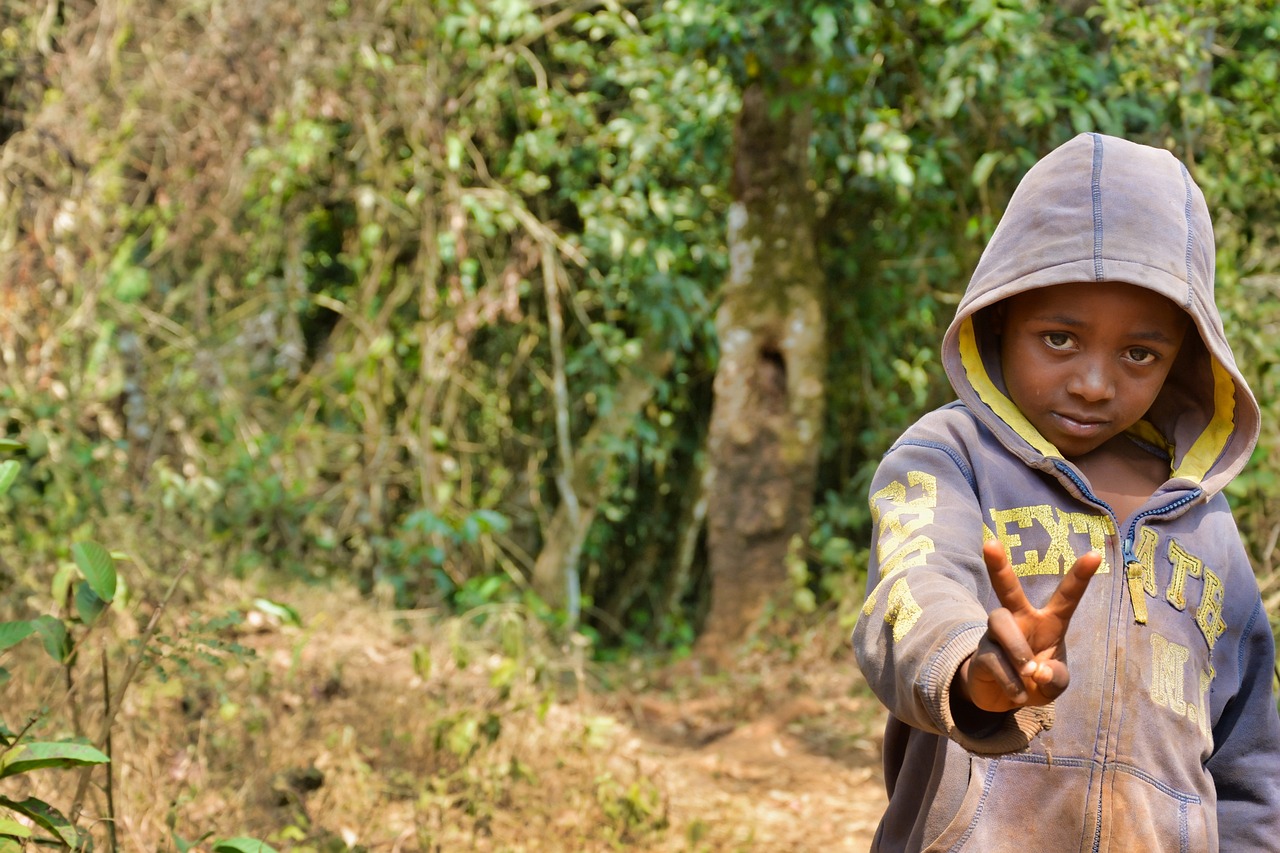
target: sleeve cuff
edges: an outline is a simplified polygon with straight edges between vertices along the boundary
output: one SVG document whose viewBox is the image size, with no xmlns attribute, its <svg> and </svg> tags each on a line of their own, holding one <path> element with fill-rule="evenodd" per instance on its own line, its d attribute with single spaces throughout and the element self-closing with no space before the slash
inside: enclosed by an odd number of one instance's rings
<svg viewBox="0 0 1280 853">
<path fill-rule="evenodd" d="M 939 654 L 932 671 L 939 682 L 935 694 L 937 702 L 931 709 L 940 730 L 959 745 L 975 754 L 996 755 L 1024 750 L 1040 732 L 1051 728 L 1054 720 L 1054 705 L 1027 707 L 1010 712 L 998 713 L 985 712 L 957 697 L 956 701 L 963 709 L 952 709 L 951 687 L 961 663 L 974 652 L 986 628 L 985 624 L 975 623 L 962 630 Z"/>
</svg>

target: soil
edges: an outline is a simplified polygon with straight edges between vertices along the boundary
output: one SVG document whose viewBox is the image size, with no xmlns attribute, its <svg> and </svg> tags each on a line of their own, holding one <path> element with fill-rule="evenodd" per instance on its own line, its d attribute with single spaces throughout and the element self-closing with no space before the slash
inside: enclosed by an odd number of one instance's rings
<svg viewBox="0 0 1280 853">
<path fill-rule="evenodd" d="M 629 746 L 643 772 L 658 780 L 668 795 L 673 825 L 736 826 L 732 839 L 719 838 L 720 850 L 727 843 L 735 849 L 770 851 L 867 851 L 885 802 L 879 747 L 884 715 L 847 658 L 816 669 L 812 661 L 790 664 L 773 661 L 763 670 L 720 676 L 699 683 L 695 674 L 667 692 L 654 689 L 629 696 L 627 719 L 635 734 Z M 617 699 L 603 694 L 596 699 L 605 706 L 616 705 Z"/>
<path fill-rule="evenodd" d="M 118 849 L 213 851 L 219 839 L 247 836 L 296 853 L 388 851 L 643 851 L 691 853 L 710 851 L 866 851 L 885 802 L 879 759 L 883 712 L 858 675 L 835 615 L 755 645 L 728 671 L 705 673 L 689 659 L 671 666 L 632 658 L 626 664 L 565 663 L 574 649 L 556 649 L 519 608 L 491 610 L 484 620 L 382 610 L 351 592 L 272 589 L 272 596 L 301 617 L 292 625 L 254 607 L 261 590 L 225 588 L 214 598 L 240 606 L 249 617 L 232 640 L 254 651 L 210 668 L 172 666 L 168 678 L 143 677 L 131 690 L 114 731 L 113 802 L 94 792 L 84 814 L 98 836 L 114 813 Z M 67 796 L 67 779 L 49 771 L 28 791 L 57 804 Z M 39 679 L 15 677 L 12 684 L 33 691 L 7 696 L 22 706 L 36 701 Z M 179 621 L 173 634 L 194 629 Z"/>
<path fill-rule="evenodd" d="M 587 664 L 574 683 L 591 685 L 586 689 L 563 688 L 545 718 L 509 710 L 492 762 L 496 766 L 517 756 L 537 781 L 533 789 L 514 792 L 478 837 L 472 824 L 465 848 L 501 851 L 544 850 L 760 851 L 767 853 L 867 850 L 885 802 L 880 754 L 884 712 L 861 679 L 834 614 L 784 636 L 759 641 L 727 671 L 706 674 L 693 659 L 666 665 L 635 659 L 616 665 Z M 460 670 L 441 642 L 454 629 L 428 619 L 406 631 L 404 619 L 380 613 L 358 600 L 325 603 L 303 623 L 331 623 L 336 610 L 348 631 L 311 630 L 302 652 L 302 668 L 317 673 L 339 673 L 344 696 L 333 703 L 334 718 L 311 726 L 331 730 L 343 725 L 343 700 L 356 708 L 389 707 L 420 690 L 437 696 L 447 689 L 449 714 L 462 702 L 494 707 L 498 700 L 488 687 L 501 656 L 483 654 L 492 635 L 475 637 L 471 664 Z M 597 813 L 602 802 L 600 780 L 616 776 L 623 791 L 648 790 L 656 795 L 662 820 Z M 281 647 L 299 646 L 285 631 L 263 634 L 263 656 L 282 658 Z M 460 835 L 451 835 L 445 826 L 459 817 L 442 817 L 437 850 L 463 849 Z M 581 733 L 594 727 L 609 733 L 585 755 L 581 752 Z M 427 678 L 412 663 L 426 648 L 438 663 Z M 485 624 L 501 635 L 501 619 Z M 629 819 L 635 831 L 618 830 Z"/>
<path fill-rule="evenodd" d="M 730 670 L 708 674 L 695 659 L 665 665 L 634 659 L 620 665 L 588 665 L 578 676 L 590 689 L 563 689 L 538 738 L 509 748 L 530 766 L 542 796 L 575 804 L 543 825 L 534 792 L 515 797 L 526 810 L 507 822 L 495 817 L 482 844 L 471 837 L 473 849 L 544 850 L 761 851 L 765 853 L 806 853 L 810 851 L 867 851 L 886 801 L 880 762 L 884 711 L 863 682 L 846 644 L 848 632 L 833 614 L 783 636 L 760 640 L 736 658 Z M 402 626 L 388 634 L 379 629 L 340 638 L 314 633 L 308 645 L 319 671 L 341 668 L 342 647 L 359 646 L 360 682 L 418 684 L 423 680 L 411 673 L 412 649 L 424 646 L 405 639 Z M 586 774 L 648 784 L 660 800 L 664 829 L 618 834 L 616 813 L 613 825 L 583 815 L 582 800 L 576 795 Z M 565 757 L 576 750 L 575 734 L 607 720 L 608 739 L 585 764 Z M 460 689 L 466 674 L 445 669 L 426 681 L 447 682 Z M 417 636 L 436 643 L 436 659 L 444 657 L 438 646 L 442 626 L 423 626 Z M 587 812 L 601 800 L 598 784 Z M 483 692 L 471 694 L 479 705 L 487 701 Z M 346 679 L 357 694 L 359 683 Z"/>
</svg>

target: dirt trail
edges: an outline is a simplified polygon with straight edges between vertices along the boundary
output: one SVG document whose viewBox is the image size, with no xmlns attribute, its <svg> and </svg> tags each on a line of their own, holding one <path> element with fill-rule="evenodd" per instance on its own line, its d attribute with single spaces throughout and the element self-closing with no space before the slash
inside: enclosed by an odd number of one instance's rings
<svg viewBox="0 0 1280 853">
<path fill-rule="evenodd" d="M 675 703 L 655 695 L 639 695 L 633 702 L 636 737 L 627 745 L 642 771 L 659 781 L 668 794 L 673 824 L 738 826 L 731 836 L 736 849 L 803 853 L 835 850 L 866 851 L 886 801 L 879 761 L 880 714 L 869 697 L 832 694 L 830 682 L 825 690 L 781 694 L 792 698 L 751 711 L 733 694 Z M 828 678 L 828 682 L 857 680 L 846 672 L 846 678 Z M 750 719 L 736 719 L 746 712 Z"/>
<path fill-rule="evenodd" d="M 585 679 L 599 689 L 546 692 L 539 682 L 517 680 L 515 693 L 502 687 L 501 618 L 491 617 L 484 628 L 494 636 L 466 636 L 467 620 L 404 619 L 347 593 L 290 590 L 279 595 L 302 613 L 302 627 L 262 623 L 241 639 L 258 653 L 244 665 L 215 675 L 199 740 L 190 741 L 194 698 L 156 698 L 133 709 L 121 749 L 181 757 L 170 779 L 134 781 L 150 760 L 121 771 L 123 785 L 153 803 L 158 784 L 166 802 L 178 802 L 178 825 L 262 837 L 287 849 L 369 851 L 650 851 L 654 853 L 866 851 L 885 802 L 879 757 L 883 713 L 837 640 L 798 659 L 776 651 L 755 653 L 729 673 L 706 677 L 688 665 L 655 672 L 635 660 L 623 671 L 594 666 Z M 140 801 L 127 807 L 122 832 L 154 849 L 164 810 Z M 282 842 L 289 826 L 302 847 Z M 623 813 L 648 796 L 637 815 Z M 207 716 L 221 713 L 227 722 L 208 723 Z M 293 785 L 294 779 L 315 779 L 311 786 Z M 231 723 L 253 719 L 252 730 Z"/>
</svg>

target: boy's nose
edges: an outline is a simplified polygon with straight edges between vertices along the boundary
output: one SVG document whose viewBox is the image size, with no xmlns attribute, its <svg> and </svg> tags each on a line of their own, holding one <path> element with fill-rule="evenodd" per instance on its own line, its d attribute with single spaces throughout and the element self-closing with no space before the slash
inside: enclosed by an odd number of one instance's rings
<svg viewBox="0 0 1280 853">
<path fill-rule="evenodd" d="M 1068 392 L 1090 402 L 1103 402 L 1112 398 L 1115 392 L 1114 384 L 1109 374 L 1101 365 L 1094 363 L 1087 363 L 1075 372 L 1067 384 Z"/>
</svg>

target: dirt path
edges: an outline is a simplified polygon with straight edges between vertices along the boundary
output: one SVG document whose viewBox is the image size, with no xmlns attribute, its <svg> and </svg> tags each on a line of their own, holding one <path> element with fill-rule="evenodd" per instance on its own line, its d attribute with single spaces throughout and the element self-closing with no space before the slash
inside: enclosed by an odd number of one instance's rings
<svg viewBox="0 0 1280 853">
<path fill-rule="evenodd" d="M 831 695 L 840 677 L 828 677 L 827 690 L 807 690 L 775 705 L 766 696 L 755 710 L 731 689 L 708 698 L 674 702 L 653 694 L 634 697 L 636 738 L 627 746 L 642 771 L 658 781 L 668 794 L 673 824 L 691 827 L 716 825 L 723 845 L 726 825 L 737 827 L 728 836 L 735 849 L 803 853 L 810 851 L 866 851 L 886 801 L 879 761 L 880 713 L 868 696 Z"/>
<path fill-rule="evenodd" d="M 554 657 L 540 658 L 528 633 L 515 637 L 508 628 L 538 629 L 515 612 L 493 614 L 478 630 L 474 619 L 443 619 L 427 613 L 408 621 L 349 594 L 294 590 L 279 594 L 301 613 L 300 627 L 257 620 L 239 640 L 257 653 L 238 664 L 139 693 L 120 732 L 120 831 L 131 849 L 163 848 L 167 821 L 191 838 L 200 832 L 261 837 L 280 850 L 541 852 L 649 851 L 656 853 L 866 851 L 885 801 L 879 759 L 883 713 L 837 642 L 792 659 L 776 650 L 741 661 L 734 673 L 706 676 L 687 666 L 652 673 L 638 660 L 620 670 L 588 664 L 589 691 L 546 687 L 564 674 Z"/>
</svg>

